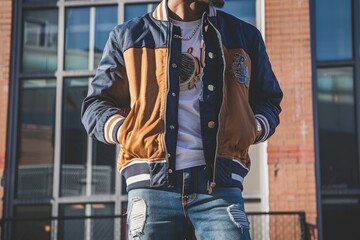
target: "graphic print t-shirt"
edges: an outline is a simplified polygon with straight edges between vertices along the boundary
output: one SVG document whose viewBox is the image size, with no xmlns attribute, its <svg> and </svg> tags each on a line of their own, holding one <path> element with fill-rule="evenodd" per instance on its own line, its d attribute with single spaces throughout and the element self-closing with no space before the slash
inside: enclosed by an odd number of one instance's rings
<svg viewBox="0 0 360 240">
<path fill-rule="evenodd" d="M 202 81 L 201 82 L 203 63 L 202 65 L 203 46 L 201 32 L 200 21 L 184 22 L 178 21 L 171 19 L 171 22 L 175 25 L 180 27 L 182 37 L 189 37 L 196 31 L 192 38 L 189 40 L 181 40 L 182 44 L 182 51 L 181 62 L 179 70 L 179 83 L 180 87 L 179 98 L 178 121 L 179 126 L 177 143 L 176 158 L 176 169 L 178 170 L 198 166 L 205 165 L 202 142 L 200 120 L 199 103 L 199 99 L 201 95 Z"/>
</svg>

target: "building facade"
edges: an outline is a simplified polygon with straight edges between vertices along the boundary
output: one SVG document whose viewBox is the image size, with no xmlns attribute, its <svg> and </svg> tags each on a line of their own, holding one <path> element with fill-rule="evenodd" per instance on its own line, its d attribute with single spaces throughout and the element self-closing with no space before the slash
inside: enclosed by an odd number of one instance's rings
<svg viewBox="0 0 360 240">
<path fill-rule="evenodd" d="M 100 143 L 88 138 L 80 122 L 80 104 L 87 92 L 87 86 L 94 73 L 109 32 L 115 25 L 153 10 L 157 2 L 147 0 L 1 0 L 0 5 L 0 112 L 0 167 L 2 179 L 1 195 L 2 219 L 41 217 L 40 221 L 4 221 L 1 229 L 2 239 L 117 239 L 124 233 L 124 221 L 120 219 L 80 220 L 75 217 L 86 216 L 119 215 L 125 212 L 127 199 L 122 179 L 115 169 L 115 157 L 118 149 Z M 319 239 L 360 239 L 360 233 L 355 223 L 360 222 L 360 200 L 359 127 L 360 63 L 360 0 L 227 0 L 224 10 L 258 27 L 263 34 L 273 67 L 284 92 L 280 125 L 275 135 L 269 141 L 251 147 L 252 170 L 245 180 L 244 194 L 247 211 L 305 211 L 307 222 L 317 227 Z M 50 221 L 51 217 L 74 217 L 72 221 Z M 273 239 L 293 239 L 286 236 L 268 235 Z"/>
</svg>

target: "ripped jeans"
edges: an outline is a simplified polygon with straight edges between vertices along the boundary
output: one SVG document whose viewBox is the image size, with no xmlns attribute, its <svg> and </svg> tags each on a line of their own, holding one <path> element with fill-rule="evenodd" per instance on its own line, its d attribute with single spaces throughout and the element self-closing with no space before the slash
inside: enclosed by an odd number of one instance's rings
<svg viewBox="0 0 360 240">
<path fill-rule="evenodd" d="M 164 187 L 153 189 L 138 189 L 130 190 L 128 196 L 128 216 L 129 240 L 182 240 L 186 239 L 209 240 L 250 240 L 249 223 L 244 208 L 244 202 L 240 188 L 215 188 L 211 194 L 208 193 L 207 185 L 207 176 L 204 166 L 177 171 L 177 184 L 173 187 Z"/>
</svg>

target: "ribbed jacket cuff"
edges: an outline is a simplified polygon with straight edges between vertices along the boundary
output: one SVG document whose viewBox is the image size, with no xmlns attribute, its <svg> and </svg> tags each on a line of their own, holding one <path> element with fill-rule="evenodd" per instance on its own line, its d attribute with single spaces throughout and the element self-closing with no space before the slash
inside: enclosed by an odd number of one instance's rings
<svg viewBox="0 0 360 240">
<path fill-rule="evenodd" d="M 255 143 L 263 142 L 267 140 L 269 136 L 270 132 L 270 126 L 268 121 L 266 117 L 260 114 L 256 114 L 255 116 L 256 120 L 258 120 L 262 128 L 262 134 L 258 137 L 256 138 Z"/>
<path fill-rule="evenodd" d="M 112 116 L 105 122 L 104 129 L 104 137 L 106 142 L 110 144 L 114 144 L 119 143 L 118 138 L 119 140 L 119 134 L 121 126 L 125 119 L 124 117 L 118 114 L 116 114 Z"/>
</svg>

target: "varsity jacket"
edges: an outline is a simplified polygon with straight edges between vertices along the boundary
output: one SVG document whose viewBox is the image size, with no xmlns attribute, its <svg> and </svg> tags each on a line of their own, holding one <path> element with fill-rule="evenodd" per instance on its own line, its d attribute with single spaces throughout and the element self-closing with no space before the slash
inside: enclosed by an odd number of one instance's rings
<svg viewBox="0 0 360 240">
<path fill-rule="evenodd" d="M 88 96 L 84 99 L 82 109 L 82 121 L 89 135 L 108 144 L 121 144 L 117 160 L 118 169 L 125 178 L 128 190 L 139 188 L 154 188 L 174 183 L 178 122 L 179 71 L 181 51 L 181 39 L 171 37 L 175 34 L 180 35 L 180 29 L 169 22 L 167 6 L 167 1 L 163 0 L 153 12 L 116 26 L 111 32 L 95 75 L 89 87 Z M 256 28 L 224 12 L 209 7 L 208 11 L 203 14 L 201 29 L 205 50 L 202 59 L 204 64 L 202 80 L 202 92 L 199 100 L 201 129 L 204 156 L 209 179 L 209 189 L 216 187 L 236 187 L 243 188 L 243 180 L 250 168 L 250 162 L 248 151 L 250 145 L 268 139 L 274 132 L 279 123 L 280 103 L 283 95 L 272 69 L 261 34 Z M 256 137 L 257 121 L 262 125 L 262 136 Z"/>
</svg>

